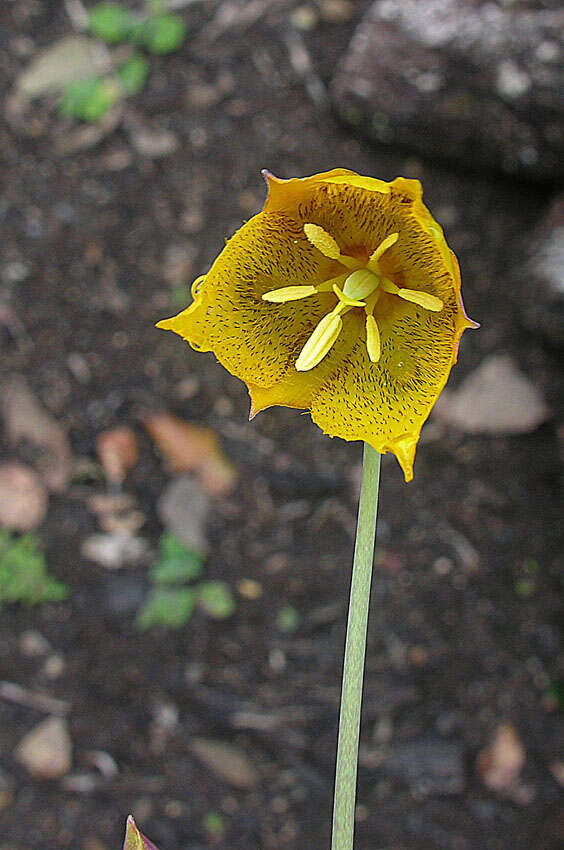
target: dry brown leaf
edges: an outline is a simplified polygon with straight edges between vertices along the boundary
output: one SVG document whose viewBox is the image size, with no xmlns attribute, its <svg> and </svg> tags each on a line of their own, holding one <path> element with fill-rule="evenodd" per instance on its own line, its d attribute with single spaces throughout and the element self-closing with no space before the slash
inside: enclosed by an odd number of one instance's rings
<svg viewBox="0 0 564 850">
<path fill-rule="evenodd" d="M 70 479 L 72 462 L 71 450 L 65 430 L 42 406 L 29 389 L 23 376 L 14 376 L 1 387 L 0 396 L 0 407 L 9 441 L 13 446 L 25 439 L 41 450 L 37 466 L 48 488 L 55 492 L 64 492 Z"/>
<path fill-rule="evenodd" d="M 96 445 L 98 455 L 107 479 L 112 483 L 121 484 L 129 470 L 134 467 L 138 459 L 138 451 L 136 438 L 134 432 L 129 428 L 124 426 L 102 432 L 97 436 Z"/>
<path fill-rule="evenodd" d="M 48 498 L 46 490 L 41 478 L 34 470 L 16 462 L 12 462 L 0 465 L 0 525 L 11 530 L 26 532 L 37 528 L 43 520 L 46 514 Z"/>
<path fill-rule="evenodd" d="M 210 429 L 193 425 L 171 414 L 166 413 L 150 414 L 144 420 L 145 426 L 173 472 L 193 472 L 197 474 L 203 487 L 211 496 L 222 496 L 228 494 L 234 486 L 237 475 L 235 467 L 222 451 L 218 436 Z"/>
</svg>

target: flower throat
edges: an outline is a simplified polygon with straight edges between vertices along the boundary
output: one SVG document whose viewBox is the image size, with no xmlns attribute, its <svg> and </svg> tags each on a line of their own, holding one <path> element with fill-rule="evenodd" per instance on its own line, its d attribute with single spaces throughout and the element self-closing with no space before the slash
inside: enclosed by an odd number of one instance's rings
<svg viewBox="0 0 564 850">
<path fill-rule="evenodd" d="M 381 357 L 381 341 L 379 328 L 374 315 L 374 309 L 382 293 L 385 292 L 411 302 L 427 310 L 439 313 L 443 308 L 443 302 L 437 297 L 426 292 L 398 287 L 395 283 L 383 274 L 379 264 L 381 257 L 399 240 L 399 232 L 392 233 L 386 237 L 371 255 L 366 263 L 342 253 L 335 239 L 321 227 L 312 223 L 305 223 L 304 232 L 309 242 L 325 256 L 339 262 L 347 270 L 317 286 L 305 285 L 295 285 L 269 291 L 262 296 L 263 300 L 274 303 L 285 303 L 332 291 L 338 299 L 333 310 L 321 319 L 304 345 L 295 363 L 296 371 L 309 371 L 319 364 L 332 348 L 343 329 L 343 316 L 352 309 L 359 308 L 365 310 L 366 345 L 369 359 L 376 364 Z"/>
</svg>

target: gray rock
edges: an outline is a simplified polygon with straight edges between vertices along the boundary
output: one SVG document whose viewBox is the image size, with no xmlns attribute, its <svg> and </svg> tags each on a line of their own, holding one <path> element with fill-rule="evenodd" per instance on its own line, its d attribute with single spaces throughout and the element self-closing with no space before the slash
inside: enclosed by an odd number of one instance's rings
<svg viewBox="0 0 564 850">
<path fill-rule="evenodd" d="M 437 794 L 459 794 L 465 789 L 465 779 L 462 747 L 460 743 L 435 737 L 427 737 L 401 744 L 391 750 L 382 761 L 381 766 L 387 774 L 406 781 L 412 792 L 422 796 Z"/>
<path fill-rule="evenodd" d="M 445 390 L 438 400 L 433 414 L 436 419 L 458 428 L 465 433 L 476 434 L 506 435 L 532 432 L 551 415 L 539 388 L 522 372 L 508 355 L 489 355 L 455 390 Z"/>
<path fill-rule="evenodd" d="M 544 338 L 548 344 L 564 349 L 564 195 L 560 195 L 534 233 L 525 242 L 527 249 L 527 259 L 515 274 L 519 285 L 515 290 L 520 301 L 520 314 L 523 325 Z"/>
<path fill-rule="evenodd" d="M 332 83 L 332 98 L 341 117 L 381 143 L 405 146 L 428 156 L 450 159 L 478 168 L 484 167 L 543 180 L 564 175 L 564 101 L 561 96 L 564 83 L 563 42 L 564 10 L 539 2 L 523 4 L 464 0 L 379 0 L 373 4 L 355 34 Z"/>
<path fill-rule="evenodd" d="M 208 549 L 205 527 L 210 505 L 210 499 L 200 486 L 197 479 L 191 476 L 180 476 L 171 480 L 165 488 L 157 506 L 157 510 L 159 517 L 167 529 L 172 533 L 186 546 L 202 554 L 206 553 Z"/>
</svg>

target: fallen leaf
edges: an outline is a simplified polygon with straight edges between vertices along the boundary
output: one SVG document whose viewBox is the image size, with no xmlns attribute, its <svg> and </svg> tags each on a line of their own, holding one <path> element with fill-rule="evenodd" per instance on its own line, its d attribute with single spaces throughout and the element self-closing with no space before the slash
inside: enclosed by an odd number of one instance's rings
<svg viewBox="0 0 564 850">
<path fill-rule="evenodd" d="M 476 370 L 466 378 L 456 390 L 443 392 L 436 404 L 434 414 L 438 419 L 467 433 L 478 434 L 494 434 L 498 435 L 528 433 L 534 430 L 549 417 L 550 412 L 539 390 L 528 377 L 519 371 L 511 358 L 505 355 L 494 355 L 486 358 Z"/>
<path fill-rule="evenodd" d="M 56 493 L 64 492 L 70 479 L 72 460 L 70 445 L 66 433 L 62 427 L 41 405 L 29 389 L 23 376 L 15 376 L 3 385 L 0 390 L 0 407 L 9 441 L 14 446 L 22 440 L 27 440 L 42 451 L 37 464 L 48 488 Z"/>
<path fill-rule="evenodd" d="M 259 778 L 257 771 L 248 758 L 244 751 L 234 745 L 219 740 L 196 737 L 190 741 L 190 751 L 214 774 L 234 787 L 241 789 L 248 789 L 253 788 L 258 784 Z"/>
<path fill-rule="evenodd" d="M 40 52 L 20 75 L 16 82 L 16 92 L 28 98 L 35 98 L 51 92 L 60 92 L 70 83 L 100 73 L 100 51 L 96 42 L 83 36 L 73 35 L 63 38 Z"/>
<path fill-rule="evenodd" d="M 512 795 L 518 785 L 521 772 L 525 764 L 526 756 L 524 748 L 513 724 L 501 724 L 496 729 L 489 744 L 478 754 L 476 766 L 477 771 L 485 785 L 492 790 L 502 793 Z"/>
<path fill-rule="evenodd" d="M 40 476 L 32 469 L 16 462 L 0 465 L 0 525 L 11 530 L 24 532 L 33 530 L 40 525 L 46 515 L 48 499 L 47 492 Z"/>
<path fill-rule="evenodd" d="M 97 436 L 96 445 L 98 455 L 107 479 L 112 483 L 121 484 L 127 473 L 136 465 L 138 458 L 137 441 L 134 432 L 129 428 L 124 426 L 102 432 Z"/>
<path fill-rule="evenodd" d="M 195 472 L 199 477 L 204 489 L 212 496 L 223 496 L 231 492 L 235 484 L 237 474 L 234 466 L 222 451 L 218 436 L 210 429 L 193 425 L 171 414 L 161 413 L 145 416 L 144 425 L 171 468 L 175 472 Z"/>
<path fill-rule="evenodd" d="M 70 771 L 72 760 L 72 743 L 67 721 L 59 717 L 49 717 L 36 726 L 22 738 L 14 753 L 16 760 L 25 767 L 32 777 L 38 779 L 58 779 Z"/>
</svg>

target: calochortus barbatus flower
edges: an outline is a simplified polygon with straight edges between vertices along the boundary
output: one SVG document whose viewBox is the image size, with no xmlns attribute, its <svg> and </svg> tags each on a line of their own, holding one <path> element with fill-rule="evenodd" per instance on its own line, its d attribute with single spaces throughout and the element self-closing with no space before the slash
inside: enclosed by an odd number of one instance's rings
<svg viewBox="0 0 564 850">
<path fill-rule="evenodd" d="M 196 280 L 192 287 L 193 303 L 176 317 L 159 322 L 158 327 L 176 332 L 199 351 L 213 351 L 221 364 L 247 384 L 251 398 L 251 416 L 275 404 L 310 410 L 313 419 L 328 435 L 370 443 L 379 453 L 393 451 L 410 481 L 419 433 L 445 383 L 456 359 L 460 335 L 474 324 L 463 311 L 458 263 L 446 242 L 442 230 L 423 203 L 421 185 L 417 180 L 398 178 L 389 183 L 340 168 L 305 178 L 279 179 L 265 172 L 269 190 L 264 209 L 236 232 L 206 274 Z"/>
</svg>

